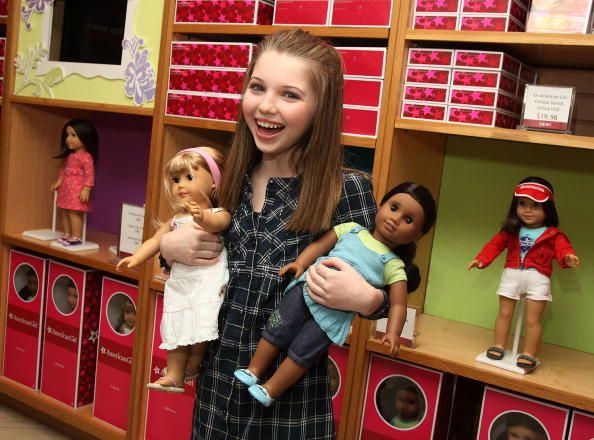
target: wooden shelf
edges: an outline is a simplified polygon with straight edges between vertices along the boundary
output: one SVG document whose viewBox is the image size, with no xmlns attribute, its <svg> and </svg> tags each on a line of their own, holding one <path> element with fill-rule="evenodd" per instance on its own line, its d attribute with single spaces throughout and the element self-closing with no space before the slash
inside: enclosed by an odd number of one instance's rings
<svg viewBox="0 0 594 440">
<path fill-rule="evenodd" d="M 31 412 L 38 412 L 56 420 L 58 424 L 64 423 L 89 435 L 93 438 L 97 438 L 109 440 L 120 440 L 125 438 L 126 432 L 92 416 L 92 404 L 75 409 L 56 400 L 22 385 L 5 377 L 0 377 L 0 393 L 7 395 L 11 398 L 16 400 L 29 407 Z"/>
<path fill-rule="evenodd" d="M 55 107 L 59 107 L 71 109 L 81 109 L 89 111 L 96 111 L 127 114 L 145 116 L 152 116 L 153 112 L 153 108 L 152 108 L 118 105 L 76 101 L 72 101 L 53 99 L 13 95 L 10 99 L 12 103 L 16 103 Z"/>
<path fill-rule="evenodd" d="M 530 395 L 588 411 L 594 412 L 594 355 L 543 343 L 539 355 L 542 365 L 527 375 L 520 375 L 474 361 L 475 357 L 492 344 L 493 334 L 492 330 L 482 328 L 424 314 L 420 318 L 415 349 L 402 347 L 399 358 L 408 361 Z M 367 349 L 376 353 L 387 355 L 387 347 L 379 344 L 378 339 L 370 339 L 367 343 Z"/>
<path fill-rule="evenodd" d="M 455 124 L 408 119 L 397 119 L 395 125 L 396 129 L 404 129 L 440 133 L 446 134 L 505 140 L 510 141 L 550 145 L 573 148 L 594 149 L 594 138 L 585 136 L 570 135 L 544 132 L 521 130 L 516 130 L 493 127 L 484 127 Z"/>
<path fill-rule="evenodd" d="M 8 20 L 9 19 L 5 16 L 1 16 L 3 17 L 0 17 L 0 25 L 6 25 Z"/>
<path fill-rule="evenodd" d="M 261 25 L 225 24 L 201 24 L 185 23 L 183 24 L 173 24 L 172 29 L 174 33 L 200 34 L 217 35 L 253 35 L 258 36 L 271 34 L 282 30 L 299 28 L 305 30 L 322 37 L 349 38 L 388 39 L 390 28 L 364 27 L 340 27 L 318 26 Z"/>
<path fill-rule="evenodd" d="M 166 278 L 161 275 L 154 275 L 151 279 L 149 284 L 149 288 L 155 291 L 160 292 L 164 292 L 164 290 Z"/>
<path fill-rule="evenodd" d="M 465 44 L 478 44 L 483 49 L 488 45 L 497 46 L 506 45 L 505 50 L 527 64 L 534 66 L 541 66 L 586 69 L 594 69 L 594 35 L 529 33 L 519 32 L 483 32 L 461 31 L 416 30 L 408 29 L 405 35 L 406 40 L 413 42 L 440 42 L 446 44 L 452 43 Z"/>
<path fill-rule="evenodd" d="M 3 243 L 8 244 L 58 258 L 95 269 L 101 270 L 117 276 L 124 277 L 138 281 L 140 277 L 140 271 L 129 269 L 125 269 L 120 272 L 116 271 L 116 266 L 114 260 L 116 257 L 109 251 L 109 247 L 117 245 L 119 236 L 99 231 L 87 230 L 87 237 L 88 241 L 94 242 L 100 245 L 99 250 L 75 252 L 67 251 L 61 249 L 50 245 L 51 241 L 43 241 L 23 236 L 21 233 L 8 233 L 3 235 L 2 239 Z"/>
</svg>

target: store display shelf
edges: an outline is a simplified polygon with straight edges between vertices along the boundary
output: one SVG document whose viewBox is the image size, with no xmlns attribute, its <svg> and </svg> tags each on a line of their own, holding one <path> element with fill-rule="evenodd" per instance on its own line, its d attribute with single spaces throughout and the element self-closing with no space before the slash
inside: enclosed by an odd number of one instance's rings
<svg viewBox="0 0 594 440">
<path fill-rule="evenodd" d="M 529 374 L 520 375 L 477 362 L 474 358 L 492 343 L 494 331 L 429 315 L 423 314 L 420 318 L 415 349 L 403 347 L 398 357 L 407 361 L 459 375 L 533 396 L 592 412 L 594 407 L 594 355 L 549 344 L 543 344 L 539 354 L 542 365 Z M 367 341 L 367 349 L 376 353 L 387 355 L 387 346 L 381 345 L 377 339 L 372 338 Z"/>
<path fill-rule="evenodd" d="M 267 35 L 281 30 L 299 28 L 306 30 L 314 34 L 322 37 L 345 38 L 388 39 L 390 28 L 366 27 L 342 27 L 320 26 L 261 25 L 221 24 L 182 23 L 184 24 L 173 24 L 172 31 L 178 33 L 216 35 Z"/>
<path fill-rule="evenodd" d="M 594 138 L 586 136 L 582 136 L 522 130 L 516 130 L 493 127 L 483 127 L 418 120 L 406 119 L 397 119 L 395 125 L 396 129 L 404 129 L 440 133 L 454 135 L 477 137 L 529 143 L 550 145 L 562 147 L 590 149 L 594 149 Z"/>
<path fill-rule="evenodd" d="M 71 109 L 80 109 L 90 111 L 96 111 L 116 113 L 121 113 L 135 115 L 146 116 L 150 117 L 153 113 L 153 108 L 129 106 L 77 101 L 71 101 L 55 99 L 12 95 L 10 99 L 12 103 L 27 104 L 54 107 L 59 107 Z"/>
<path fill-rule="evenodd" d="M 408 29 L 405 35 L 406 40 L 413 42 L 441 43 L 478 44 L 483 48 L 487 45 L 499 46 L 505 45 L 505 50 L 530 65 L 586 69 L 594 69 L 594 59 L 592 55 L 594 48 L 594 35 L 530 33 L 520 32 L 484 32 L 462 31 L 416 30 Z"/>
<path fill-rule="evenodd" d="M 160 274 L 157 274 L 152 277 L 150 281 L 149 288 L 153 290 L 158 292 L 162 292 L 164 291 L 165 283 L 168 277 Z"/>
<path fill-rule="evenodd" d="M 66 424 L 86 434 L 85 438 L 97 438 L 109 440 L 118 440 L 126 438 L 126 432 L 92 416 L 92 404 L 75 409 L 56 400 L 22 385 L 5 377 L 0 377 L 0 393 L 1 393 L 21 402 L 31 415 L 35 418 L 35 413 L 41 413 L 55 420 L 57 424 Z"/>
<path fill-rule="evenodd" d="M 43 241 L 23 236 L 20 232 L 16 233 L 7 233 L 2 236 L 2 242 L 9 245 L 26 249 L 46 255 L 54 257 L 91 268 L 108 272 L 114 275 L 121 276 L 138 281 L 140 277 L 140 271 L 129 269 L 125 269 L 120 272 L 116 271 L 116 266 L 115 264 L 117 257 L 109 251 L 109 247 L 117 245 L 118 241 L 118 235 L 92 230 L 87 230 L 87 241 L 93 242 L 99 244 L 99 249 L 97 250 L 74 252 L 68 251 L 55 247 L 51 246 L 50 241 Z"/>
</svg>

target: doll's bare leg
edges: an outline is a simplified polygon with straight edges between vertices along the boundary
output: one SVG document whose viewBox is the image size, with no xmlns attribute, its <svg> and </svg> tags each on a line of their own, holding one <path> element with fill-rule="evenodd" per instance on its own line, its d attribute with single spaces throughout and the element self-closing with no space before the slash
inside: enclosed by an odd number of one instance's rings
<svg viewBox="0 0 594 440">
<path fill-rule="evenodd" d="M 172 350 L 167 351 L 167 376 L 173 379 L 177 386 L 183 386 L 183 381 L 185 374 L 187 361 L 189 356 L 190 351 L 189 346 L 182 346 Z M 155 383 L 167 386 L 171 386 L 171 381 L 160 377 Z"/>
<path fill-rule="evenodd" d="M 258 378 L 262 377 L 274 359 L 276 359 L 280 352 L 280 349 L 262 337 L 258 344 L 256 351 L 249 364 L 248 369 L 252 374 Z"/>
<path fill-rule="evenodd" d="M 262 384 L 262 387 L 266 389 L 271 398 L 276 399 L 297 382 L 306 372 L 307 368 L 301 366 L 294 362 L 291 358 L 287 357 L 281 364 L 274 374 L 269 379 L 266 383 Z"/>
<path fill-rule="evenodd" d="M 68 210 L 69 218 L 71 229 L 70 233 L 72 237 L 82 238 L 83 213 L 80 211 L 72 210 Z"/>
<path fill-rule="evenodd" d="M 202 342 L 190 346 L 189 354 L 189 358 L 188 358 L 185 372 L 185 376 L 193 376 L 198 373 L 201 364 L 205 353 L 208 346 L 208 342 Z"/>
<path fill-rule="evenodd" d="M 501 349 L 505 349 L 505 347 L 509 333 L 516 303 L 516 300 L 504 296 L 500 296 L 500 306 L 498 315 L 495 324 L 495 346 Z"/>
<path fill-rule="evenodd" d="M 527 299 L 526 302 L 526 334 L 523 354 L 535 358 L 538 351 L 542 335 L 542 331 L 541 318 L 547 303 L 547 301 L 538 301 Z"/>
<path fill-rule="evenodd" d="M 71 235 L 71 227 L 70 222 L 69 211 L 65 209 L 59 208 L 60 213 L 60 217 L 62 224 L 63 229 L 63 233 L 66 235 Z"/>
</svg>

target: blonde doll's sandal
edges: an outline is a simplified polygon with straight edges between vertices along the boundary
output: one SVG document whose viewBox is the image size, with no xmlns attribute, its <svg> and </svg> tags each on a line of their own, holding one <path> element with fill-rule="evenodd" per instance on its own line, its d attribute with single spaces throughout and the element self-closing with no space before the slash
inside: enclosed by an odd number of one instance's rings
<svg viewBox="0 0 594 440">
<path fill-rule="evenodd" d="M 172 377 L 168 376 L 164 376 L 157 380 L 160 381 L 165 381 L 169 383 L 169 385 L 162 384 L 157 382 L 147 384 L 147 388 L 159 391 L 174 393 L 183 393 L 185 392 L 184 388 L 178 386 L 176 382 Z"/>
</svg>

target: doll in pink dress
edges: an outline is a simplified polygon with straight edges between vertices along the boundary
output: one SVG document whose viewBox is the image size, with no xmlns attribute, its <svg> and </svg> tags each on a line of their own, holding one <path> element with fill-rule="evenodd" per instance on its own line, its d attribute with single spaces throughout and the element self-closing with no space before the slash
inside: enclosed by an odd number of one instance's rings
<svg viewBox="0 0 594 440">
<path fill-rule="evenodd" d="M 83 214 L 90 211 L 90 195 L 91 189 L 94 185 L 94 164 L 97 159 L 99 141 L 97 131 L 91 122 L 83 119 L 74 119 L 67 122 L 63 128 L 61 138 L 61 153 L 54 158 L 66 160 L 60 172 L 58 180 L 52 185 L 51 190 L 57 192 L 57 205 L 60 210 L 60 217 L 62 222 L 64 234 L 56 241 L 65 246 L 82 244 Z"/>
</svg>

